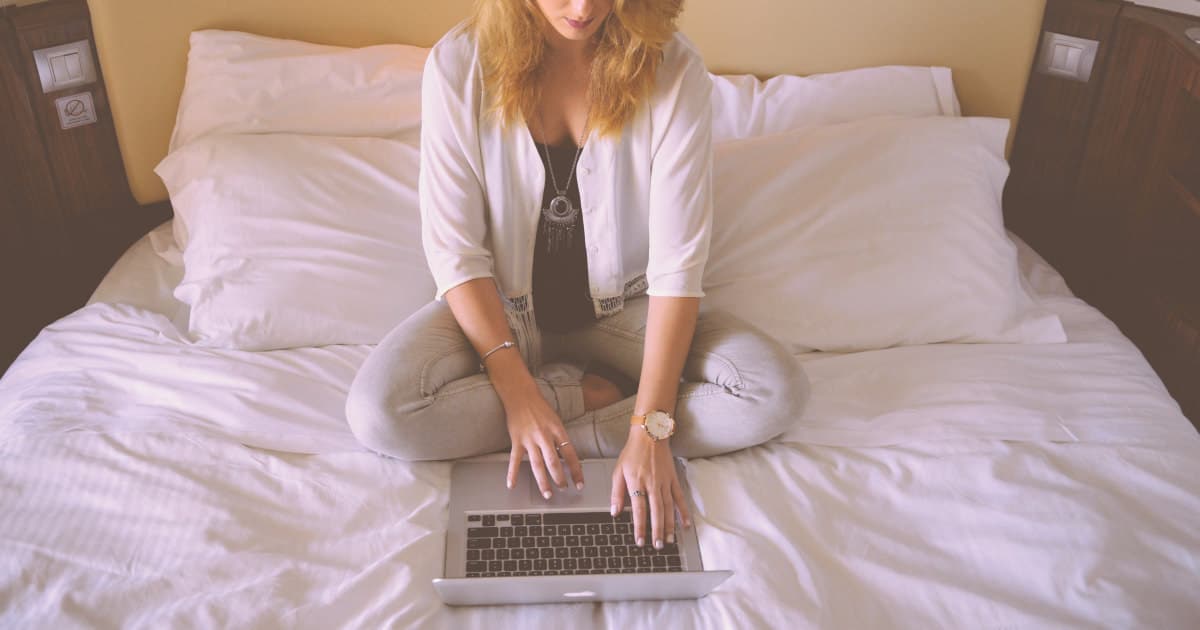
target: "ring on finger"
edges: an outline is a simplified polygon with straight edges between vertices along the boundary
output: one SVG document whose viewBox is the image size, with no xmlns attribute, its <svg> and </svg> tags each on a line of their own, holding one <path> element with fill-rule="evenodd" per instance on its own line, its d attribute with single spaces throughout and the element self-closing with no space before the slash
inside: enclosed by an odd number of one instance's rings
<svg viewBox="0 0 1200 630">
<path fill-rule="evenodd" d="M 633 497 L 643 497 L 647 496 L 647 493 L 641 490 L 634 490 L 630 492 L 630 496 Z"/>
<path fill-rule="evenodd" d="M 570 445 L 570 440 L 566 440 L 556 445 L 556 452 L 557 452 L 561 453 L 561 449 L 566 446 Z"/>
</svg>

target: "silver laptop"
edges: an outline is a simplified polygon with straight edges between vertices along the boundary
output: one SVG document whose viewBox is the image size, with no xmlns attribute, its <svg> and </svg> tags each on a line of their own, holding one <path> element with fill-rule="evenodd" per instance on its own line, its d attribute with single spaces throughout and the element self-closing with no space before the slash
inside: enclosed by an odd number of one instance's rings
<svg viewBox="0 0 1200 630">
<path fill-rule="evenodd" d="M 583 491 L 555 488 L 553 498 L 547 502 L 539 492 L 527 461 L 523 463 L 517 485 L 511 491 L 505 487 L 508 462 L 457 462 L 452 473 L 444 578 L 432 580 L 442 600 L 449 605 L 475 605 L 636 600 L 693 599 L 703 597 L 733 574 L 729 571 L 704 571 L 695 528 L 676 527 L 676 543 L 656 551 L 650 543 L 638 548 L 634 543 L 630 509 L 614 518 L 610 514 L 610 484 L 616 460 L 586 460 L 582 463 L 586 484 Z M 675 461 L 685 496 L 690 495 L 681 461 Z"/>
</svg>

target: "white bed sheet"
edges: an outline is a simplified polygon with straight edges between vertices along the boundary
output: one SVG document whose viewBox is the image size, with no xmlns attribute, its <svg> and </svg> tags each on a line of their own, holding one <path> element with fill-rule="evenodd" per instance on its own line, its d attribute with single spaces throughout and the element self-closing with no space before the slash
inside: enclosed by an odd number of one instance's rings
<svg viewBox="0 0 1200 630">
<path fill-rule="evenodd" d="M 1023 270 L 1042 300 L 1062 316 L 1071 343 L 1053 346 L 946 345 L 803 357 L 813 382 L 812 401 L 789 434 L 767 446 L 688 463 L 703 551 L 708 567 L 734 569 L 736 577 L 702 601 L 459 609 L 441 607 L 428 581 L 440 574 L 449 465 L 400 463 L 361 451 L 343 423 L 341 405 L 351 377 L 370 348 L 343 346 L 250 354 L 190 347 L 170 322 L 182 315 L 168 293 L 173 280 L 169 243 L 155 251 L 149 237 L 135 246 L 97 291 L 92 304 L 46 328 L 0 383 L 0 626 L 367 627 L 599 626 L 646 627 L 1191 627 L 1200 614 L 1200 439 L 1136 350 L 1102 315 L 1070 296 L 1060 277 L 1022 243 Z"/>
</svg>

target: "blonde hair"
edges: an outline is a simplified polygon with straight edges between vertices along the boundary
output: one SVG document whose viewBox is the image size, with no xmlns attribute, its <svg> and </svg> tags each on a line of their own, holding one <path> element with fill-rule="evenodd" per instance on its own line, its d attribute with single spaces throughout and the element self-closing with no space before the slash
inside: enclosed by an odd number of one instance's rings
<svg viewBox="0 0 1200 630">
<path fill-rule="evenodd" d="M 591 106 L 589 128 L 599 135 L 618 134 L 635 113 L 639 105 L 652 89 L 664 46 L 676 32 L 675 21 L 682 8 L 682 0 L 613 0 L 612 11 L 596 33 L 596 48 L 592 63 L 588 97 Z M 476 0 L 473 12 L 464 27 L 476 40 L 488 101 L 484 105 L 486 113 L 498 116 L 506 126 L 520 115 L 535 111 L 540 98 L 538 80 L 547 46 L 543 30 L 544 16 L 534 0 Z"/>
</svg>

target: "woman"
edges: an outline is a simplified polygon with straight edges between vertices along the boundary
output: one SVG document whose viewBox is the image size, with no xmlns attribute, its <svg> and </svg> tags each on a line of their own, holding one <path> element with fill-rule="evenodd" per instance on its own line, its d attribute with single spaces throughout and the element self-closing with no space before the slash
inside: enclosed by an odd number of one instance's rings
<svg viewBox="0 0 1200 630">
<path fill-rule="evenodd" d="M 681 2 L 667 0 L 479 0 L 471 18 L 442 39 L 431 51 L 423 77 L 420 191 L 424 244 L 439 298 L 398 326 L 367 359 L 352 387 L 346 409 L 354 434 L 372 450 L 409 460 L 455 459 L 510 448 L 510 487 L 525 456 L 546 499 L 570 480 L 582 489 L 580 458 L 619 455 L 611 490 L 614 515 L 630 495 L 637 545 L 645 544 L 647 511 L 654 546 L 674 542 L 676 509 L 685 528 L 691 524 L 671 456 L 708 456 L 759 444 L 783 432 L 807 396 L 807 381 L 794 358 L 771 338 L 724 313 L 699 313 L 702 273 L 707 258 L 711 220 L 711 81 L 699 54 L 674 26 Z"/>
</svg>

